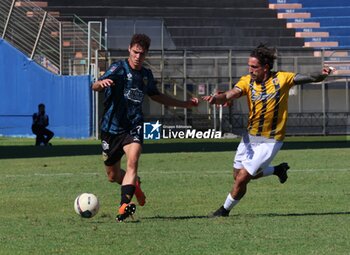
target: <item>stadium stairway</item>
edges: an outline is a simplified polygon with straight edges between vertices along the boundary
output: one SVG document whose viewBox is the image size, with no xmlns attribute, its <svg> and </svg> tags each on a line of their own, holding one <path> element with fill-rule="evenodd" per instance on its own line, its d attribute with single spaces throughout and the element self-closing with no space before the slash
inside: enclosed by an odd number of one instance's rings
<svg viewBox="0 0 350 255">
<path fill-rule="evenodd" d="M 295 30 L 286 28 L 286 20 L 279 20 L 276 16 L 276 11 L 268 8 L 269 0 L 252 0 L 248 1 L 244 0 L 222 0 L 218 2 L 207 0 L 180 0 L 176 1 L 166 0 L 139 0 L 131 1 L 121 0 L 117 1 L 109 0 L 94 1 L 90 0 L 48 0 L 39 2 L 46 2 L 48 6 L 44 8 L 52 12 L 60 13 L 61 15 L 70 14 L 75 14 L 85 20 L 104 20 L 109 18 L 134 19 L 159 19 L 163 20 L 171 37 L 175 44 L 177 49 L 190 48 L 202 49 L 211 48 L 251 48 L 256 46 L 261 42 L 281 48 L 300 48 L 304 43 L 304 38 L 298 38 L 294 36 Z"/>
<path fill-rule="evenodd" d="M 334 1 L 320 0 L 316 1 L 310 0 L 270 0 L 269 8 L 277 10 L 277 18 L 287 20 L 287 28 L 295 28 L 295 37 L 304 39 L 304 47 L 311 47 L 316 49 L 314 55 L 319 57 L 323 53 L 325 57 L 325 63 L 336 67 L 338 75 L 346 75 L 350 74 L 350 1 L 346 0 L 332 0 Z"/>
</svg>

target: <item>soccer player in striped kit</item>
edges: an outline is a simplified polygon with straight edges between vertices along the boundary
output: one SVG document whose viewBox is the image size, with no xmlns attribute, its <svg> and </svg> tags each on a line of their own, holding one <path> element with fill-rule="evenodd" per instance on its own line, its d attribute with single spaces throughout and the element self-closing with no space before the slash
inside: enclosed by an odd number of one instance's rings
<svg viewBox="0 0 350 255">
<path fill-rule="evenodd" d="M 249 74 L 241 77 L 231 90 L 219 94 L 201 97 L 203 100 L 207 101 L 211 104 L 225 104 L 236 98 L 246 96 L 249 107 L 249 117 L 247 131 L 243 136 L 236 152 L 233 164 L 234 172 L 234 181 L 232 189 L 222 206 L 211 215 L 217 217 L 228 216 L 232 208 L 243 198 L 246 193 L 248 184 L 250 180 L 272 175 L 276 175 L 279 179 L 280 183 L 285 183 L 288 177 L 286 171 L 290 168 L 286 162 L 276 166 L 271 166 L 270 164 L 282 146 L 285 133 L 286 125 L 288 114 L 288 102 L 289 90 L 295 85 L 322 81 L 335 69 L 331 67 L 324 67 L 320 73 L 310 74 L 302 74 L 278 71 L 276 72 L 272 71 L 276 53 L 275 49 L 269 48 L 261 43 L 257 48 L 252 51 L 249 57 L 248 64 Z"/>
<path fill-rule="evenodd" d="M 105 168 L 110 182 L 118 182 L 121 186 L 121 197 L 119 210 L 116 218 L 117 222 L 122 222 L 135 213 L 136 205 L 131 202 L 134 194 L 142 207 L 145 203 L 145 195 L 141 189 L 138 174 L 138 162 L 141 155 L 143 140 L 143 114 L 142 107 L 145 95 L 150 97 L 154 101 L 167 106 L 174 106 L 186 108 L 196 107 L 198 104 L 198 98 L 192 98 L 186 101 L 179 100 L 162 93 L 158 89 L 151 70 L 144 67 L 143 65 L 150 46 L 151 40 L 146 34 L 134 34 L 131 39 L 128 50 L 129 54 L 128 59 L 118 61 L 113 63 L 108 69 L 92 86 L 93 91 L 104 91 L 105 98 L 104 105 L 104 111 L 101 123 L 101 142 Z M 121 159 L 125 153 L 127 161 L 125 170 L 121 169 Z"/>
</svg>

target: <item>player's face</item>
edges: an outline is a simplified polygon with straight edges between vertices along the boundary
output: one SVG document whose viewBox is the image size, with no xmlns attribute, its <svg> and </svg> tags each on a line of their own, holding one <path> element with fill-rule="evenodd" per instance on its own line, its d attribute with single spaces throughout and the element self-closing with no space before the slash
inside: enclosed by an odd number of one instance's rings
<svg viewBox="0 0 350 255">
<path fill-rule="evenodd" d="M 250 57 L 248 61 L 248 63 L 249 73 L 252 79 L 257 82 L 260 83 L 263 81 L 268 73 L 268 71 L 267 64 L 265 67 L 261 65 L 258 59 L 254 57 Z"/>
<path fill-rule="evenodd" d="M 137 69 L 137 70 L 141 69 L 143 63 L 145 59 L 147 52 L 146 50 L 142 48 L 139 44 L 134 44 L 133 46 L 129 47 L 129 63 L 132 69 Z"/>
</svg>

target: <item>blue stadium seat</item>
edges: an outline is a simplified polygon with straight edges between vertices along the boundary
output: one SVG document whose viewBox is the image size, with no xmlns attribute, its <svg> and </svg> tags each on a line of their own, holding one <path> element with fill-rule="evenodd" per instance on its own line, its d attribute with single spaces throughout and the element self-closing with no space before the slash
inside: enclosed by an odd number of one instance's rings
<svg viewBox="0 0 350 255">
<path fill-rule="evenodd" d="M 333 6 L 331 7 L 304 7 L 303 10 L 311 13 L 312 17 L 318 17 L 337 16 L 350 16 L 350 6 Z"/>
<path fill-rule="evenodd" d="M 315 49 L 314 55 L 319 57 L 324 53 L 324 63 L 336 67 L 337 74 L 350 75 L 350 0 L 269 0 L 270 8 L 277 9 L 279 18 L 287 19 L 287 27 L 293 27 L 295 30 L 295 37 L 303 38 L 305 47 L 311 47 Z"/>
<path fill-rule="evenodd" d="M 323 38 L 322 37 L 322 41 L 337 41 L 341 44 L 339 45 L 350 45 L 350 36 L 329 36 L 331 37 Z M 316 38 L 305 38 L 305 41 L 320 41 L 320 39 Z"/>
<path fill-rule="evenodd" d="M 319 28 L 314 28 L 308 30 L 311 32 L 329 32 L 330 35 L 339 36 L 349 36 L 350 34 L 350 23 L 349 26 L 323 26 Z M 301 32 L 304 30 L 302 29 L 296 29 L 296 32 Z"/>
<path fill-rule="evenodd" d="M 348 16 L 339 16 L 321 17 L 313 17 L 306 20 L 305 18 L 305 22 L 320 22 L 321 26 L 321 27 L 326 26 L 348 26 L 350 23 L 350 15 Z M 288 20 L 288 22 L 298 22 L 298 20 Z"/>
<path fill-rule="evenodd" d="M 292 9 L 294 10 L 288 9 L 282 9 L 278 12 L 282 12 L 289 13 L 291 12 L 296 13 L 301 13 L 307 12 L 311 14 L 311 17 L 318 17 L 337 16 L 349 16 L 350 14 L 350 6 L 334 6 L 332 7 L 304 7 L 300 9 Z"/>
<path fill-rule="evenodd" d="M 316 1 L 312 0 L 268 0 L 272 4 L 285 4 L 300 3 L 302 8 L 292 9 L 280 9 L 278 13 L 284 13 L 282 17 L 285 17 L 287 13 L 309 13 L 310 18 L 299 18 L 287 19 L 287 24 L 303 23 L 317 23 L 321 26 L 318 28 L 305 26 L 305 27 L 295 29 L 296 33 L 301 32 L 328 32 L 330 36 L 316 37 L 309 37 L 303 34 L 305 42 L 338 42 L 338 47 L 343 48 L 350 47 L 350 1 L 346 0 L 331 0 L 333 1 L 321 0 Z"/>
<path fill-rule="evenodd" d="M 269 0 L 270 3 L 294 3 L 300 3 L 304 6 L 302 7 L 325 7 L 344 6 L 350 6 L 350 1 L 346 0 L 283 0 Z"/>
</svg>

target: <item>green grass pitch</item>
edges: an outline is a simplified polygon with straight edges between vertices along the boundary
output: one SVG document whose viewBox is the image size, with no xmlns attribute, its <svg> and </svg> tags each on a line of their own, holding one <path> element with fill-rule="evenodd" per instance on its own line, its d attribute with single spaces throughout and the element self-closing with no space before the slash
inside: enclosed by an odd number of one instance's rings
<svg viewBox="0 0 350 255">
<path fill-rule="evenodd" d="M 142 178 L 142 186 L 147 196 L 147 205 L 137 208 L 135 219 L 122 223 L 115 222 L 120 191 L 119 186 L 108 182 L 104 171 L 98 140 L 53 140 L 54 147 L 33 147 L 33 139 L 0 138 L 0 185 L 1 195 L 0 218 L 0 254 L 100 254 L 199 254 L 308 254 L 350 254 L 350 143 L 346 137 L 334 137 L 288 138 L 273 163 L 288 162 L 291 167 L 288 180 L 284 185 L 279 184 L 277 177 L 273 176 L 253 181 L 249 184 L 246 196 L 227 218 L 208 218 L 207 215 L 222 204 L 232 184 L 232 159 L 239 140 L 167 140 L 145 143 L 139 166 L 139 173 Z M 76 196 L 84 192 L 92 192 L 99 197 L 100 211 L 93 219 L 82 219 L 74 212 L 73 203 Z"/>
</svg>

